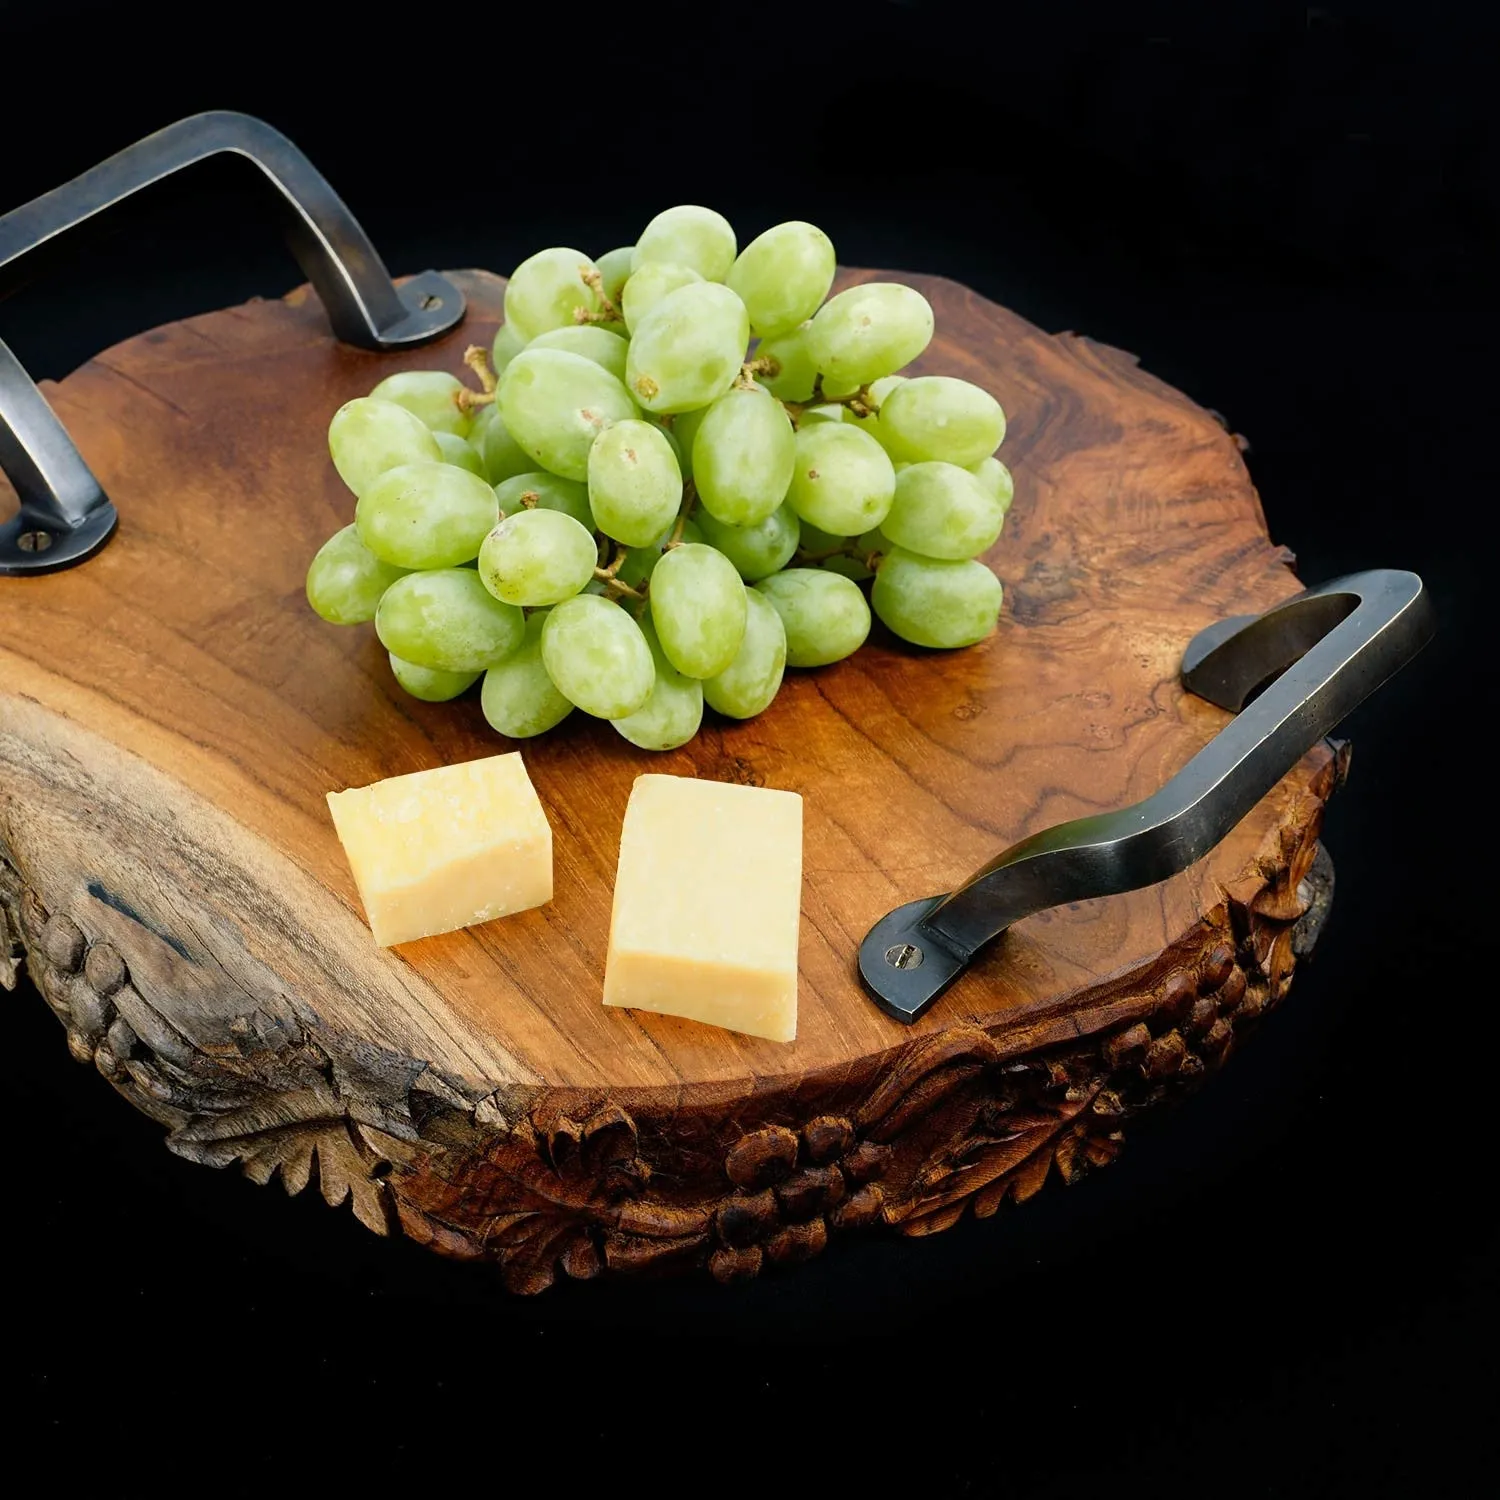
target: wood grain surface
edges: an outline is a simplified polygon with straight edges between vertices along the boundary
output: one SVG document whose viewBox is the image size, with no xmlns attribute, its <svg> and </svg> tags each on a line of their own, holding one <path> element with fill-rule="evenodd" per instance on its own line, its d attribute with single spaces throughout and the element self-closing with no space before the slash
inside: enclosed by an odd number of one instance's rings
<svg viewBox="0 0 1500 1500">
<path fill-rule="evenodd" d="M 24 948 L 77 1053 L 168 1126 L 174 1150 L 302 1186 L 316 1157 L 325 1194 L 452 1252 L 491 1255 L 521 1290 L 607 1265 L 707 1263 L 720 1275 L 749 1274 L 748 1251 L 799 1225 L 794 1260 L 875 1177 L 831 1166 L 868 1145 L 883 1149 L 879 1203 L 842 1221 L 926 1222 L 979 1192 L 977 1176 L 930 1213 L 919 1181 L 938 1155 L 970 1148 L 1006 1093 L 994 1079 L 1027 1058 L 1058 1088 L 1045 1158 L 1126 1067 L 1154 1097 L 1224 1056 L 1229 1034 L 1285 991 L 1296 923 L 1313 901 L 1317 824 L 1339 768 L 1332 749 L 1315 750 L 1205 861 L 1153 889 L 1055 910 L 1021 922 L 913 1029 L 884 1017 L 858 988 L 853 955 L 870 924 L 897 903 L 947 889 L 1019 836 L 1147 796 L 1214 735 L 1227 716 L 1181 690 L 1176 668 L 1189 637 L 1219 616 L 1261 610 L 1299 589 L 1287 553 L 1272 544 L 1236 443 L 1217 420 L 1110 348 L 1040 330 L 950 281 L 902 275 L 932 300 L 938 335 L 915 369 L 975 379 L 1006 407 L 1017 500 L 990 561 L 1006 587 L 999 633 L 964 652 L 927 653 L 876 630 L 852 660 L 789 677 L 771 711 L 745 724 L 707 715 L 701 735 L 679 751 L 652 756 L 580 714 L 522 750 L 555 832 L 556 898 L 547 908 L 385 952 L 372 942 L 323 798 L 327 791 L 512 747 L 486 726 L 476 700 L 424 705 L 396 688 L 372 628 L 338 629 L 314 617 L 302 593 L 307 559 L 354 510 L 325 453 L 331 412 L 396 368 L 461 368 L 463 347 L 492 337 L 505 283 L 479 272 L 458 274 L 471 308 L 459 330 L 427 350 L 378 356 L 337 345 L 308 290 L 171 324 L 116 346 L 45 392 L 122 514 L 119 535 L 93 562 L 53 576 L 0 582 L 0 913 L 0 966 Z M 806 799 L 799 1039 L 786 1046 L 600 1003 L 618 833 L 633 777 L 647 770 L 789 788 Z M 774 1190 L 764 1233 L 715 1230 L 725 1203 Z M 735 1143 L 782 1130 L 765 1169 L 730 1169 Z M 895 1078 L 918 1092 L 897 1129 L 870 1104 Z M 689 1216 L 655 1236 L 618 1219 L 637 1210 Z M 789 1210 L 785 1184 L 810 1171 L 821 1185 Z M 632 1235 L 672 1253 L 621 1250 Z M 1011 1106 L 1035 1116 L 1046 1091 Z M 482 1166 L 510 1188 L 470 1180 Z"/>
</svg>

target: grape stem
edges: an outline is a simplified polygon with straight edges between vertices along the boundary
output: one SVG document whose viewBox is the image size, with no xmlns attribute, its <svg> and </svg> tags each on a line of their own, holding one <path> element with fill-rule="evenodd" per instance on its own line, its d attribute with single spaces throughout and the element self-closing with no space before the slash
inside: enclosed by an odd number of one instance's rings
<svg viewBox="0 0 1500 1500">
<path fill-rule="evenodd" d="M 624 323 L 623 314 L 613 301 L 608 297 L 604 289 L 602 274 L 596 267 L 581 265 L 579 269 L 580 280 L 594 292 L 599 304 L 599 311 L 591 311 L 584 305 L 575 306 L 573 317 L 578 324 Z"/>
<path fill-rule="evenodd" d="M 520 504 L 527 509 L 535 509 L 541 498 L 539 491 L 531 489 L 527 489 L 520 494 Z"/>
<path fill-rule="evenodd" d="M 627 558 L 629 549 L 619 543 L 615 543 L 614 556 L 607 566 L 595 565 L 592 577 L 606 584 L 605 597 L 619 603 L 620 598 L 627 597 L 644 602 L 649 581 L 643 582 L 639 591 L 618 578 L 617 573 Z M 601 537 L 601 551 L 604 541 Z"/>
<path fill-rule="evenodd" d="M 647 598 L 645 591 L 647 584 L 643 583 L 640 591 L 626 584 L 617 578 L 611 577 L 606 580 L 605 596 L 617 603 L 621 596 L 644 602 Z M 597 577 L 604 570 L 596 570 Z"/>
<path fill-rule="evenodd" d="M 454 392 L 453 400 L 458 409 L 466 414 L 495 400 L 498 381 L 491 367 L 487 351 L 482 346 L 472 345 L 465 350 L 462 362 L 478 377 L 483 390 L 477 392 L 465 386 Z"/>
<path fill-rule="evenodd" d="M 869 384 L 863 385 L 853 392 L 837 396 L 824 394 L 821 374 L 815 382 L 811 395 L 807 400 L 801 402 L 785 400 L 781 402 L 795 428 L 808 410 L 819 406 L 834 405 L 847 406 L 857 417 L 864 418 L 877 414 L 880 404 L 872 397 Z"/>
<path fill-rule="evenodd" d="M 693 480 L 690 478 L 684 482 L 682 503 L 670 536 L 663 549 L 670 550 L 682 544 L 682 536 L 686 522 L 697 501 L 697 491 Z"/>
</svg>

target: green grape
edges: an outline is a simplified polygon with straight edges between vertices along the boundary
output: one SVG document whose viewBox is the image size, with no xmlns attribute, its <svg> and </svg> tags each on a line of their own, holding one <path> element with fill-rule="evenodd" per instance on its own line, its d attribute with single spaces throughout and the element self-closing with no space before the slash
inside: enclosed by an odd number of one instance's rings
<svg viewBox="0 0 1500 1500">
<path fill-rule="evenodd" d="M 832 551 L 851 541 L 850 537 L 826 531 L 803 519 L 800 524 L 801 540 L 800 546 L 803 551 L 815 556 Z"/>
<path fill-rule="evenodd" d="M 330 454 L 339 476 L 357 497 L 381 473 L 396 466 L 419 461 L 441 462 L 442 453 L 429 427 L 403 406 L 391 401 L 363 396 L 345 404 L 333 415 L 328 434 Z"/>
<path fill-rule="evenodd" d="M 856 583 L 863 582 L 874 575 L 866 564 L 856 557 L 841 554 L 825 559 L 816 565 L 821 569 L 848 579 Z"/>
<path fill-rule="evenodd" d="M 845 423 L 848 409 L 840 404 L 827 404 L 805 408 L 799 413 L 797 430 L 820 423 Z"/>
<path fill-rule="evenodd" d="M 836 266 L 834 247 L 826 234 L 812 224 L 792 220 L 775 226 L 754 239 L 736 258 L 726 278 L 727 285 L 739 295 L 746 306 L 753 332 L 759 337 L 770 338 L 789 333 L 815 314 L 832 284 Z"/>
<path fill-rule="evenodd" d="M 989 393 L 968 381 L 942 376 L 924 376 L 910 379 L 886 396 L 880 407 L 880 424 L 891 454 L 914 462 L 940 460 L 966 468 L 991 454 L 1002 443 L 1007 425 L 1002 408 Z"/>
<path fill-rule="evenodd" d="M 511 324 L 503 322 L 497 331 L 491 349 L 491 366 L 497 378 L 502 373 L 512 358 L 526 347 L 528 341 L 519 334 Z"/>
<path fill-rule="evenodd" d="M 532 349 L 555 348 L 577 354 L 597 364 L 623 383 L 625 375 L 627 342 L 623 335 L 598 325 L 573 325 L 539 334 L 527 347 Z"/>
<path fill-rule="evenodd" d="M 964 469 L 942 462 L 913 463 L 896 476 L 895 500 L 881 527 L 894 546 L 931 558 L 961 560 L 979 555 L 996 542 L 1006 514 L 1000 503 L 977 478 Z"/>
<path fill-rule="evenodd" d="M 534 470 L 536 461 L 513 438 L 501 417 L 496 403 L 482 408 L 481 421 L 488 413 L 488 420 L 483 423 L 482 431 L 476 426 L 477 443 L 485 468 L 485 477 L 493 484 L 498 484 L 512 476 Z"/>
<path fill-rule="evenodd" d="M 679 472 L 685 476 L 687 472 L 683 466 L 683 457 L 681 445 L 676 434 L 668 423 L 669 419 L 660 418 L 647 413 L 642 419 L 662 434 L 671 449 L 679 467 Z"/>
<path fill-rule="evenodd" d="M 477 555 L 487 533 L 500 517 L 494 490 L 482 478 L 456 466 L 440 462 L 405 464 L 384 472 L 368 486 L 356 505 L 356 525 L 364 545 L 386 562 L 410 569 L 453 567 Z"/>
<path fill-rule="evenodd" d="M 787 500 L 800 517 L 824 531 L 840 535 L 856 535 L 881 524 L 890 508 L 896 488 L 896 476 L 886 451 L 868 434 L 848 424 L 820 423 L 798 429 L 795 441 L 795 463 Z"/>
<path fill-rule="evenodd" d="M 620 306 L 623 289 L 631 273 L 635 246 L 627 246 L 608 251 L 595 262 L 601 274 L 605 295 L 616 307 Z"/>
<path fill-rule="evenodd" d="M 627 549 L 626 557 L 616 575 L 621 582 L 636 589 L 651 577 L 676 526 L 676 521 L 649 546 Z M 684 519 L 678 539 L 682 544 L 703 542 L 705 538 L 698 525 L 691 519 Z"/>
<path fill-rule="evenodd" d="M 921 293 L 900 283 L 867 283 L 847 289 L 829 300 L 813 318 L 807 337 L 817 368 L 825 375 L 825 390 L 842 393 L 895 372 L 921 354 L 932 338 L 934 323 L 931 307 Z"/>
<path fill-rule="evenodd" d="M 467 441 L 482 455 L 484 438 L 489 426 L 499 416 L 496 406 L 492 402 L 478 408 L 474 415 L 473 422 Z"/>
<path fill-rule="evenodd" d="M 443 702 L 458 697 L 478 680 L 479 672 L 455 672 L 421 666 L 404 660 L 393 653 L 389 653 L 390 666 L 399 685 L 410 695 L 420 700 L 430 702 Z"/>
<path fill-rule="evenodd" d="M 644 265 L 628 279 L 622 291 L 621 306 L 627 330 L 633 335 L 642 319 L 668 294 L 686 285 L 703 282 L 704 278 L 691 268 L 663 262 L 654 262 Z"/>
<path fill-rule="evenodd" d="M 717 675 L 731 664 L 742 640 L 746 619 L 745 586 L 728 558 L 711 546 L 696 542 L 670 549 L 657 565 L 651 577 L 650 609 L 663 649 L 677 670 L 698 679 Z"/>
<path fill-rule="evenodd" d="M 730 717 L 742 719 L 752 717 L 770 705 L 781 685 L 787 658 L 786 632 L 778 611 L 760 592 L 747 589 L 747 614 L 745 631 L 740 648 L 731 664 L 717 676 L 705 680 L 702 685 L 704 698 L 713 709 Z"/>
<path fill-rule="evenodd" d="M 582 252 L 562 246 L 543 250 L 523 261 L 511 275 L 504 296 L 505 323 L 528 342 L 545 331 L 575 324 L 575 309 L 581 307 L 590 312 L 598 309 L 597 296 L 581 277 L 596 270 L 594 263 Z"/>
<path fill-rule="evenodd" d="M 796 439 L 790 422 L 779 402 L 764 389 L 732 387 L 714 401 L 697 425 L 693 441 L 693 473 L 700 500 L 711 516 L 731 526 L 754 526 L 772 514 L 786 497 L 795 459 Z"/>
<path fill-rule="evenodd" d="M 483 478 L 485 473 L 482 457 L 475 447 L 465 438 L 444 431 L 434 431 L 433 435 L 440 449 L 443 462 L 464 469 Z"/>
<path fill-rule="evenodd" d="M 824 558 L 819 565 L 827 570 L 848 578 L 857 583 L 862 582 L 874 576 L 874 570 L 870 564 L 872 554 L 882 555 L 891 549 L 891 543 L 880 528 L 876 528 L 852 540 L 850 552 Z"/>
<path fill-rule="evenodd" d="M 756 349 L 756 359 L 774 359 L 780 367 L 775 375 L 762 373 L 756 379 L 779 399 L 794 402 L 804 402 L 810 399 L 818 379 L 818 368 L 808 340 L 808 332 L 811 325 L 808 321 L 786 334 L 762 339 Z"/>
<path fill-rule="evenodd" d="M 800 523 L 789 505 L 783 504 L 769 516 L 753 526 L 739 527 L 726 525 L 706 511 L 700 516 L 702 539 L 725 554 L 746 582 L 755 582 L 785 567 L 799 547 Z"/>
<path fill-rule="evenodd" d="M 635 272 L 647 263 L 664 262 L 690 267 L 708 282 L 723 282 L 735 260 L 737 244 L 733 228 L 724 217 L 712 210 L 697 205 L 681 205 L 664 211 L 650 221 L 634 248 L 632 267 Z"/>
<path fill-rule="evenodd" d="M 616 423 L 598 435 L 588 454 L 587 467 L 589 501 L 594 524 L 608 536 L 628 546 L 647 546 L 674 520 L 681 504 L 683 484 L 676 456 L 660 429 L 642 420 L 624 420 Z"/>
<path fill-rule="evenodd" d="M 632 714 L 612 720 L 613 726 L 626 740 L 642 749 L 664 751 L 679 747 L 694 737 L 700 726 L 703 712 L 704 692 L 700 682 L 679 672 L 666 657 L 650 619 L 642 619 L 640 627 L 651 650 L 655 672 L 652 691 L 644 706 Z"/>
<path fill-rule="evenodd" d="M 1013 479 L 1006 465 L 995 457 L 989 456 L 967 468 L 1000 504 L 1003 514 L 1008 514 L 1014 495 Z"/>
<path fill-rule="evenodd" d="M 697 430 L 709 408 L 704 407 L 666 417 L 671 424 L 671 429 L 677 441 L 677 448 L 684 478 L 693 477 L 692 452 Z"/>
<path fill-rule="evenodd" d="M 524 617 L 520 608 L 497 601 L 487 590 L 474 569 L 458 567 L 411 573 L 393 583 L 382 597 L 375 619 L 377 635 L 385 649 L 415 665 L 455 672 L 478 672 L 503 660 L 519 646 L 524 634 Z"/>
<path fill-rule="evenodd" d="M 595 362 L 563 349 L 527 349 L 513 359 L 499 385 L 498 402 L 504 427 L 539 466 L 566 478 L 581 482 L 587 478 L 589 450 L 596 436 L 612 422 L 637 417 L 637 409 L 624 386 Z M 487 434 L 487 444 L 492 441 L 496 430 L 492 425 Z"/>
<path fill-rule="evenodd" d="M 373 619 L 380 599 L 388 587 L 406 573 L 406 569 L 386 563 L 368 550 L 358 536 L 356 527 L 352 523 L 334 534 L 319 549 L 309 566 L 306 581 L 306 597 L 316 613 L 330 623 L 345 625 L 363 623 Z"/>
<path fill-rule="evenodd" d="M 620 606 L 597 595 L 584 593 L 560 603 L 548 613 L 542 635 L 542 656 L 548 675 L 568 700 L 594 717 L 617 719 L 636 712 L 648 702 L 656 678 L 651 651 L 637 622 Z"/>
<path fill-rule="evenodd" d="M 748 340 L 748 320 L 743 304 L 729 288 L 713 283 L 692 283 L 668 294 L 640 321 L 632 336 L 628 355 L 626 385 L 646 409 L 659 413 L 675 413 L 705 406 L 727 390 L 741 369 Z"/>
<path fill-rule="evenodd" d="M 776 608 L 786 632 L 786 663 L 796 667 L 814 667 L 830 664 L 849 656 L 862 645 L 870 629 L 870 611 L 862 591 L 854 582 L 835 573 L 815 568 L 794 568 L 775 574 L 753 586 Z"/>
<path fill-rule="evenodd" d="M 877 410 L 881 409 L 885 401 L 897 388 L 906 383 L 909 377 L 893 374 L 869 383 L 869 393 L 871 402 Z"/>
<path fill-rule="evenodd" d="M 543 662 L 541 641 L 548 612 L 538 611 L 526 619 L 524 640 L 515 652 L 485 673 L 481 691 L 481 708 L 487 721 L 498 733 L 514 739 L 528 738 L 545 732 L 563 721 L 573 711 L 573 705 L 554 685 Z"/>
<path fill-rule="evenodd" d="M 465 389 L 463 383 L 449 373 L 438 371 L 405 371 L 393 374 L 380 381 L 369 394 L 372 399 L 389 400 L 408 409 L 433 432 L 445 432 L 466 438 L 472 426 L 472 417 L 456 404 L 455 397 Z"/>
<path fill-rule="evenodd" d="M 938 648 L 954 648 L 971 645 L 985 638 L 995 627 L 1003 596 L 1000 580 L 981 562 L 968 560 L 946 561 L 920 556 L 897 547 L 882 557 L 872 590 L 872 604 L 877 615 L 895 634 L 917 645 Z"/>
<path fill-rule="evenodd" d="M 527 508 L 526 499 L 529 494 L 535 507 L 568 515 L 588 530 L 593 526 L 586 486 L 575 481 L 563 479 L 545 471 L 531 471 L 515 475 L 495 486 L 495 492 L 502 516 L 509 516 Z"/>
<path fill-rule="evenodd" d="M 508 604 L 533 607 L 553 605 L 580 592 L 592 577 L 598 555 L 592 533 L 567 514 L 540 508 L 523 510 L 500 521 L 486 537 L 479 553 L 479 575 L 486 588 L 497 598 Z"/>
</svg>

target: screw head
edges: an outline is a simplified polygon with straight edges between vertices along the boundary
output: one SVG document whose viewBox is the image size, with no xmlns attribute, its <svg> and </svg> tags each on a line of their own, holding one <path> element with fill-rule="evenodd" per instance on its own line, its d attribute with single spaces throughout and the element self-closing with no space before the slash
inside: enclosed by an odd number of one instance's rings
<svg viewBox="0 0 1500 1500">
<path fill-rule="evenodd" d="M 51 533 L 41 530 L 33 530 L 20 533 L 17 538 L 17 545 L 23 552 L 37 553 L 47 551 L 53 545 L 53 537 Z"/>
<path fill-rule="evenodd" d="M 903 970 L 922 966 L 924 957 L 921 948 L 908 942 L 902 942 L 887 948 L 884 955 L 885 961 L 894 968 Z"/>
</svg>

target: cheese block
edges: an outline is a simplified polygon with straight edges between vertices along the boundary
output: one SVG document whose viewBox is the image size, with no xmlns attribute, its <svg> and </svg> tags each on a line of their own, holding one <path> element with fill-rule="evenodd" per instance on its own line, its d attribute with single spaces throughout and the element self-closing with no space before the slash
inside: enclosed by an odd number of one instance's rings
<svg viewBox="0 0 1500 1500">
<path fill-rule="evenodd" d="M 390 778 L 362 788 L 327 794 L 328 803 L 377 943 L 390 946 L 479 923 L 546 903 L 553 895 L 552 830 L 519 753 L 509 753 Z"/>
<path fill-rule="evenodd" d="M 680 1016 L 776 1041 L 795 1039 L 802 848 L 802 797 L 792 792 L 647 773 L 635 780 L 622 831 L 604 989 L 604 1003 Z"/>
</svg>

